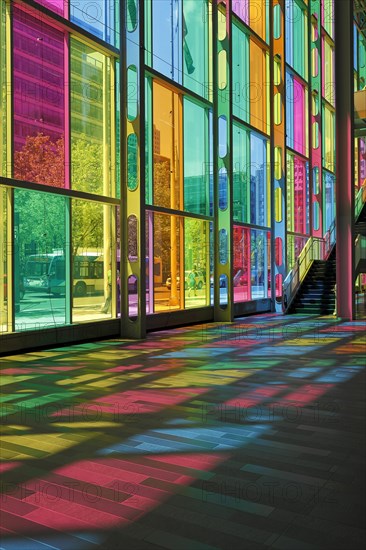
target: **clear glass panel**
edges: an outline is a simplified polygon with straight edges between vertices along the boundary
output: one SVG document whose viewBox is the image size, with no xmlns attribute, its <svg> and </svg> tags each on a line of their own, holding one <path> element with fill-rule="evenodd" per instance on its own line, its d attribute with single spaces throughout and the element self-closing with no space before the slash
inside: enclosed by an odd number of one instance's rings
<svg viewBox="0 0 366 550">
<path fill-rule="evenodd" d="M 329 229 L 335 218 L 335 179 L 334 175 L 325 172 L 323 173 L 324 185 L 325 198 L 324 221 L 324 233 Z"/>
<path fill-rule="evenodd" d="M 250 132 L 247 130 L 234 124 L 233 129 L 233 220 L 249 223 L 250 219 L 249 215 L 250 211 Z"/>
<path fill-rule="evenodd" d="M 251 298 L 250 259 L 251 255 L 250 248 L 251 244 L 250 239 L 250 229 L 234 226 L 233 231 L 234 262 L 233 265 L 233 279 L 234 301 L 237 302 L 249 301 Z"/>
<path fill-rule="evenodd" d="M 210 301 L 210 272 L 209 268 L 210 264 L 209 222 L 203 221 L 196 219 L 184 218 L 184 270 L 185 308 L 201 307 L 209 305 Z"/>
<path fill-rule="evenodd" d="M 218 132 L 219 150 L 219 154 L 220 158 L 224 158 L 227 154 L 227 121 L 226 117 L 222 115 L 222 116 L 219 117 L 218 122 Z"/>
<path fill-rule="evenodd" d="M 220 298 L 220 306 L 224 308 L 227 306 L 228 302 L 228 279 L 227 275 L 223 274 L 219 277 Z"/>
<path fill-rule="evenodd" d="M 34 17 L 20 10 L 17 6 L 13 6 L 13 53 L 14 57 L 13 72 L 14 126 L 14 178 L 57 187 L 65 187 L 65 139 L 64 74 L 64 34 L 49 25 L 43 20 Z"/>
<path fill-rule="evenodd" d="M 252 299 L 257 299 L 267 297 L 268 287 L 269 267 L 267 264 L 267 245 L 266 232 L 252 228 L 251 233 L 251 283 Z"/>
<path fill-rule="evenodd" d="M 109 91 L 111 87 L 111 68 L 110 59 L 100 52 L 72 38 L 71 44 L 71 169 L 72 187 L 76 190 L 108 196 L 115 193 L 111 178 L 111 105 Z"/>
<path fill-rule="evenodd" d="M 0 187 L 0 336 L 3 333 L 8 331 L 8 309 L 9 305 L 8 296 L 10 292 L 9 288 L 10 282 L 8 279 L 8 253 L 10 250 L 10 243 L 8 237 L 8 194 L 7 189 Z"/>
<path fill-rule="evenodd" d="M 160 214 L 154 214 L 153 219 L 153 232 L 154 238 L 153 242 L 154 260 L 154 311 L 157 312 L 181 308 L 181 286 L 180 251 L 180 234 L 181 220 L 179 217 Z M 159 267 L 159 275 L 155 275 L 155 265 Z"/>
<path fill-rule="evenodd" d="M 177 209 L 180 209 L 181 177 L 181 104 L 178 95 L 170 90 L 154 82 L 153 85 L 153 97 L 154 101 L 153 110 L 153 129 L 154 165 L 153 169 L 154 175 L 154 204 L 160 206 Z"/>
<path fill-rule="evenodd" d="M 210 203 L 209 190 L 209 153 L 208 130 L 208 113 L 206 109 L 187 99 L 184 99 L 184 210 L 199 214 L 208 215 Z"/>
<path fill-rule="evenodd" d="M 226 265 L 228 260 L 228 235 L 226 229 L 221 229 L 219 232 L 219 260 L 222 265 Z"/>
<path fill-rule="evenodd" d="M 266 225 L 267 199 L 267 188 L 266 141 L 258 135 L 251 133 L 250 148 L 251 146 L 250 181 L 250 222 L 257 225 Z"/>
<path fill-rule="evenodd" d="M 130 275 L 128 278 L 128 315 L 131 320 L 135 320 L 138 314 L 138 278 L 134 275 Z"/>
<path fill-rule="evenodd" d="M 223 211 L 227 209 L 228 203 L 228 184 L 227 171 L 225 167 L 222 167 L 219 171 L 219 208 Z"/>
<path fill-rule="evenodd" d="M 86 0 L 70 0 L 70 20 L 74 23 L 98 38 L 114 46 L 119 47 L 119 12 L 120 2 L 113 0 L 94 1 Z"/>
<path fill-rule="evenodd" d="M 69 290 L 67 279 L 68 250 L 67 229 L 67 199 L 49 194 L 18 189 L 14 189 L 14 230 L 15 234 L 14 251 L 14 284 L 15 330 L 17 331 L 56 327 L 67 322 L 67 305 Z"/>
<path fill-rule="evenodd" d="M 117 275 L 112 265 L 115 248 L 112 243 L 111 223 L 112 213 L 112 207 L 95 202 L 76 199 L 72 199 L 72 274 L 73 306 L 72 311 L 74 323 L 104 319 L 113 315 L 115 297 L 114 292 Z"/>
<path fill-rule="evenodd" d="M 171 79 L 181 83 L 182 79 L 182 0 L 164 0 L 162 1 L 154 1 L 152 4 L 152 30 L 153 52 L 153 68 L 164 75 Z"/>
<path fill-rule="evenodd" d="M 130 121 L 132 121 L 136 118 L 138 109 L 138 76 L 136 66 L 132 66 L 128 67 L 127 72 L 127 116 Z"/>
</svg>

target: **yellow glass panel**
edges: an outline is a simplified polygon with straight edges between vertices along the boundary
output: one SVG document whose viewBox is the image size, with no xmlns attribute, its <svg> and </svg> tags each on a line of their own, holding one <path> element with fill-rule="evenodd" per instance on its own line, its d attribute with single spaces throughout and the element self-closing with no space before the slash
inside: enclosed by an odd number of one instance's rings
<svg viewBox="0 0 366 550">
<path fill-rule="evenodd" d="M 226 16 L 219 8 L 217 17 L 218 19 L 218 40 L 223 41 L 226 37 Z"/>
<path fill-rule="evenodd" d="M 274 106 L 274 124 L 278 125 L 280 124 L 282 120 L 281 103 L 281 95 L 278 91 L 278 93 L 276 93 L 273 100 Z"/>
<path fill-rule="evenodd" d="M 280 222 L 282 221 L 282 191 L 279 187 L 275 189 L 275 221 L 279 223 Z"/>
<path fill-rule="evenodd" d="M 227 86 L 227 54 L 225 50 L 221 50 L 218 55 L 218 84 L 220 89 L 225 89 Z"/>
<path fill-rule="evenodd" d="M 282 176 L 282 148 L 278 146 L 274 148 L 274 159 L 275 163 L 274 168 L 274 173 L 275 179 L 280 180 Z"/>
<path fill-rule="evenodd" d="M 267 131 L 266 117 L 267 103 L 266 99 L 267 95 L 266 85 L 266 64 L 265 53 L 252 39 L 250 42 L 250 111 L 250 121 L 253 126 L 265 132 Z"/>
<path fill-rule="evenodd" d="M 277 87 L 280 84 L 281 80 L 281 61 L 279 58 L 275 58 L 274 61 L 274 83 Z"/>
</svg>

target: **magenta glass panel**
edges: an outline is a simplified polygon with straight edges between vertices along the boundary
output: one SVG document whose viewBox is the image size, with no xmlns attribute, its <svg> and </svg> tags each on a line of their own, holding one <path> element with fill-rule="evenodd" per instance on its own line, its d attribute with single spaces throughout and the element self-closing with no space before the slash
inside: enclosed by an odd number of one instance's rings
<svg viewBox="0 0 366 550">
<path fill-rule="evenodd" d="M 235 302 L 241 302 L 251 300 L 251 287 L 250 264 L 250 249 L 251 245 L 250 234 L 250 229 L 234 226 L 233 236 L 234 234 L 234 260 L 233 271 L 234 275 L 233 277 L 234 299 Z"/>
<path fill-rule="evenodd" d="M 249 0 L 232 0 L 232 7 L 233 13 L 234 13 L 243 21 L 247 24 L 249 24 Z"/>
<path fill-rule="evenodd" d="M 68 4 L 68 0 L 36 0 L 37 3 L 42 5 L 49 9 L 50 10 L 66 18 L 67 18 Z"/>
<path fill-rule="evenodd" d="M 305 111 L 305 93 L 304 88 L 300 82 L 294 77 L 293 83 L 294 87 L 293 95 L 294 99 L 294 147 L 299 153 L 305 154 Z"/>
<path fill-rule="evenodd" d="M 13 11 L 13 48 L 14 60 L 13 64 L 14 92 L 14 177 L 56 187 L 65 187 L 65 99 L 64 88 L 65 38 L 62 32 L 40 20 L 14 6 Z"/>
<path fill-rule="evenodd" d="M 306 198 L 306 193 L 307 179 L 305 162 L 297 157 L 294 157 L 294 231 L 297 233 L 306 233 L 306 215 L 307 211 Z"/>
</svg>

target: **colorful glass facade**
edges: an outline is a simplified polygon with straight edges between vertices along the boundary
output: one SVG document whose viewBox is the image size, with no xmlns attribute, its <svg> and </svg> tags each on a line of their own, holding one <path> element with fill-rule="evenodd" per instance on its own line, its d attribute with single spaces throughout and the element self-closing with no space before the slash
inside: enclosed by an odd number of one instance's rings
<svg viewBox="0 0 366 550">
<path fill-rule="evenodd" d="M 178 321 L 201 319 L 231 320 L 236 314 L 274 309 L 285 277 L 310 236 L 323 236 L 333 223 L 335 194 L 335 136 L 334 37 L 331 1 L 275 0 L 203 0 L 127 1 L 123 11 L 115 0 L 99 2 L 47 1 L 16 3 L 0 0 L 0 83 L 1 87 L 0 180 L 0 334 L 9 336 L 18 332 L 52 329 L 108 321 L 110 334 L 143 335 L 149 322 L 162 328 L 169 313 Z M 355 30 L 357 77 L 360 88 L 365 76 L 365 44 Z M 357 141 L 359 156 L 356 186 L 365 176 L 365 140 Z"/>
</svg>

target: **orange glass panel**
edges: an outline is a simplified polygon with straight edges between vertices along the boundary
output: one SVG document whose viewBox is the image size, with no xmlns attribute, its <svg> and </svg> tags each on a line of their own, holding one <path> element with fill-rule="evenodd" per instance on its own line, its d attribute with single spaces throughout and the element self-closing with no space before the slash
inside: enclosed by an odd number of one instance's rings
<svg viewBox="0 0 366 550">
<path fill-rule="evenodd" d="M 181 138 L 182 132 L 181 109 L 181 102 L 178 94 L 159 84 L 154 81 L 153 88 L 153 143 L 154 165 L 153 171 L 154 177 L 154 204 L 163 207 L 176 209 L 180 209 L 181 169 L 182 162 L 181 153 Z"/>
</svg>

